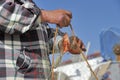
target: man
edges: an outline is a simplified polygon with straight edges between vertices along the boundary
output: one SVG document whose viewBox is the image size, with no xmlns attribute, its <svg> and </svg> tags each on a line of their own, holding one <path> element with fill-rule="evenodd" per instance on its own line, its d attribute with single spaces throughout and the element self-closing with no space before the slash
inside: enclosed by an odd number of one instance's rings
<svg viewBox="0 0 120 80">
<path fill-rule="evenodd" d="M 53 43 L 52 41 L 54 36 L 55 30 L 49 27 L 47 23 L 51 23 L 59 25 L 60 28 L 68 26 L 72 17 L 72 16 L 71 12 L 64 10 L 54 10 L 52 11 L 42 10 L 37 7 L 32 0 L 0 0 L 0 80 L 49 80 L 50 78 L 50 67 L 49 54 L 51 50 L 48 49 L 52 49 Z M 70 44 L 68 36 L 67 36 L 63 33 L 59 31 L 58 34 L 56 43 L 56 50 L 59 51 L 59 49 L 61 47 L 65 48 L 64 52 L 66 52 L 68 51 L 74 54 L 75 53 L 79 53 L 79 49 L 78 52 L 74 52 L 70 47 L 69 49 Z M 81 40 L 79 40 L 76 42 L 80 44 L 76 45 L 80 47 L 78 48 L 84 49 L 84 46 Z M 57 47 L 60 42 L 61 41 L 62 41 L 66 44 L 60 44 L 60 47 Z"/>
</svg>

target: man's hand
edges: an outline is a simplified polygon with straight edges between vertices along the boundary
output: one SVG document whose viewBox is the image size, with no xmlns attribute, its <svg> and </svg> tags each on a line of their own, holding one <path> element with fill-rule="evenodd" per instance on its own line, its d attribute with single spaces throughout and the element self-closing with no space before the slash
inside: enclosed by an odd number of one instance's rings
<svg viewBox="0 0 120 80">
<path fill-rule="evenodd" d="M 74 36 L 68 37 L 68 35 L 66 33 L 63 37 L 62 44 L 61 44 L 63 52 L 64 53 L 68 51 L 72 54 L 80 54 L 81 51 L 86 51 L 86 49 L 83 43 L 78 37 Z"/>
<path fill-rule="evenodd" d="M 69 37 L 70 47 L 69 45 L 69 50 L 68 51 L 73 54 L 79 54 L 83 51 L 86 51 L 86 49 L 82 41 L 82 39 L 81 41 L 78 37 L 74 36 L 70 36 L 72 37 Z"/>
<path fill-rule="evenodd" d="M 54 24 L 57 24 L 60 28 L 65 27 L 67 27 L 70 23 L 72 17 L 72 13 L 66 10 L 53 10 L 49 11 L 45 10 L 41 10 L 41 20 L 42 22 L 46 22 Z"/>
</svg>

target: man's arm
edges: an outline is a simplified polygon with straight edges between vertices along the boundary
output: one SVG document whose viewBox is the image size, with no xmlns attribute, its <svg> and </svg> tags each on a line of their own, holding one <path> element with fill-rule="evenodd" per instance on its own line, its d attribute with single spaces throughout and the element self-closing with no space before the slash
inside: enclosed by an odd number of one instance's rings
<svg viewBox="0 0 120 80">
<path fill-rule="evenodd" d="M 70 24 L 72 17 L 72 13 L 70 11 L 66 10 L 59 9 L 57 10 L 41 10 L 41 20 L 42 22 L 46 22 L 54 24 L 57 24 L 60 28 L 65 27 L 66 27 Z"/>
</svg>

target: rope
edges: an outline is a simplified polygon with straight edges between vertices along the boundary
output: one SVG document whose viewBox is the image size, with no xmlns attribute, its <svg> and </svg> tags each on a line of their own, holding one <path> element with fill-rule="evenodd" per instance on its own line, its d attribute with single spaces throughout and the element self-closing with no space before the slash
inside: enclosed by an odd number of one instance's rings
<svg viewBox="0 0 120 80">
<path fill-rule="evenodd" d="M 70 23 L 70 28 L 72 32 L 72 35 L 75 36 L 75 35 L 72 25 Z"/>
<path fill-rule="evenodd" d="M 98 80 L 98 78 L 96 74 L 95 74 L 87 60 L 87 59 L 84 54 L 82 50 L 80 48 L 80 55 L 81 53 L 88 66 L 91 72 L 94 76 L 96 80 Z M 70 23 L 70 28 L 72 32 L 72 35 L 75 36 L 75 34 L 71 24 Z"/>
<path fill-rule="evenodd" d="M 63 49 L 60 53 L 60 56 L 58 56 L 55 63 L 55 67 L 58 67 L 60 65 L 64 52 L 63 54 Z M 72 31 L 72 36 L 74 36 L 75 35 L 71 24 L 70 23 L 70 27 Z M 62 46 L 61 45 L 61 47 L 62 47 Z"/>
<path fill-rule="evenodd" d="M 51 80 L 54 80 L 54 59 L 55 47 L 56 38 L 58 31 L 58 26 L 57 24 L 56 29 L 54 39 L 53 47 L 52 52 L 52 70 L 51 68 L 52 73 Z"/>
<path fill-rule="evenodd" d="M 51 80 L 54 80 L 54 52 L 56 51 L 54 51 L 56 39 L 57 34 L 58 30 L 58 25 L 57 25 L 55 33 L 53 46 L 52 53 L 52 75 Z M 88 66 L 91 72 L 95 78 L 97 80 L 98 80 L 98 77 L 97 76 L 92 69 L 88 61 L 87 60 L 87 59 L 84 54 L 82 50 L 80 48 L 80 55 L 81 53 Z M 75 36 L 75 34 L 71 24 L 70 23 L 70 28 L 72 32 L 72 35 Z M 58 57 L 58 62 L 60 62 L 63 55 L 61 52 L 62 56 L 61 54 L 59 58 Z"/>
<path fill-rule="evenodd" d="M 90 65 L 87 60 L 87 59 L 82 51 L 80 51 L 80 54 L 82 54 L 82 56 L 86 62 L 91 72 L 95 78 L 97 80 L 98 80 L 98 78 L 94 71 L 92 69 Z"/>
<path fill-rule="evenodd" d="M 60 56 L 58 56 L 55 63 L 55 67 L 58 67 L 62 61 L 62 58 L 64 54 L 63 52 L 64 51 L 60 52 Z"/>
</svg>

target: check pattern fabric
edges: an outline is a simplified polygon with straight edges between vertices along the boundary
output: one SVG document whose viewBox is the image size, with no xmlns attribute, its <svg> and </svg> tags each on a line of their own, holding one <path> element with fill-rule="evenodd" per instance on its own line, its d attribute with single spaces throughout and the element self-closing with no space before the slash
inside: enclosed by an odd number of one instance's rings
<svg viewBox="0 0 120 80">
<path fill-rule="evenodd" d="M 50 44 L 49 46 L 49 41 L 54 35 L 54 30 L 48 27 L 48 24 L 44 23 L 38 23 L 38 16 L 41 14 L 40 11 L 34 3 L 30 0 L 0 0 L 0 80 L 50 80 L 50 66 L 49 53 L 52 45 Z M 63 35 L 62 33 L 59 34 Z"/>
</svg>

